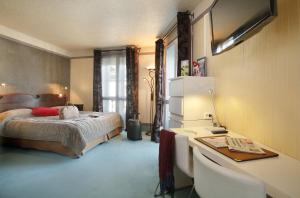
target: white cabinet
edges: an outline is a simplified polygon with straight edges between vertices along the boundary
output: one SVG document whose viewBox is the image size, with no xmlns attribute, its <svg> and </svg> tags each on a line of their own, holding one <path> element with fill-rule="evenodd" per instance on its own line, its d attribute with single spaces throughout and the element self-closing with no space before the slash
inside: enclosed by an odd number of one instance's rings
<svg viewBox="0 0 300 198">
<path fill-rule="evenodd" d="M 186 76 L 182 77 L 171 79 L 169 84 L 170 92 L 169 107 L 170 117 L 169 124 L 170 128 L 193 127 L 208 126 L 212 126 L 212 120 L 206 116 L 209 114 L 214 114 L 213 107 L 209 90 L 214 90 L 214 77 L 200 77 Z"/>
</svg>

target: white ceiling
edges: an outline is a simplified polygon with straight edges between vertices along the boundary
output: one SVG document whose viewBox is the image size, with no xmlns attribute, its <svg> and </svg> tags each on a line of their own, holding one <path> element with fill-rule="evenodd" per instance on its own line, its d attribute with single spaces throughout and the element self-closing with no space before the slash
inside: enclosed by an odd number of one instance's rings
<svg viewBox="0 0 300 198">
<path fill-rule="evenodd" d="M 72 51 L 76 51 L 102 47 L 109 47 L 129 45 L 133 44 L 142 47 L 149 46 L 153 46 L 157 36 L 161 33 L 176 16 L 177 11 L 193 10 L 201 0 L 0 0 L 0 24 L 33 37 L 60 47 L 66 50 Z"/>
</svg>

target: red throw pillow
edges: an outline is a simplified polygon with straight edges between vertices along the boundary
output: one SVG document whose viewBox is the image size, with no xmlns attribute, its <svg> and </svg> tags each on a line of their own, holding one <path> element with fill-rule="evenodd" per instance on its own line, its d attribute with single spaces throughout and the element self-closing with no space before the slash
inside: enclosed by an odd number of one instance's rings
<svg viewBox="0 0 300 198">
<path fill-rule="evenodd" d="M 59 109 L 55 108 L 41 107 L 36 107 L 38 108 L 33 108 L 32 111 L 32 115 L 37 116 L 58 116 L 59 114 Z"/>
</svg>

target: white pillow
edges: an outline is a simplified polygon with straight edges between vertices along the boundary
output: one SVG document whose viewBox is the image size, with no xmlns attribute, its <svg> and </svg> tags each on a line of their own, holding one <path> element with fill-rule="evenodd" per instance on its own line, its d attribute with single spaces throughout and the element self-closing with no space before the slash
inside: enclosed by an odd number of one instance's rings
<svg viewBox="0 0 300 198">
<path fill-rule="evenodd" d="M 75 106 L 66 106 L 62 108 L 61 108 L 59 113 L 59 117 L 61 120 L 68 119 L 78 118 L 80 114 L 79 115 L 79 111 L 77 107 Z"/>
</svg>

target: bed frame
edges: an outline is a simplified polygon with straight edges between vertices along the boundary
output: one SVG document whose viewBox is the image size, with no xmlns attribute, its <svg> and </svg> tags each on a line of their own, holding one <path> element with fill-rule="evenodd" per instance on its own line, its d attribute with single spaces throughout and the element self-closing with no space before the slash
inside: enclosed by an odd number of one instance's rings
<svg viewBox="0 0 300 198">
<path fill-rule="evenodd" d="M 13 93 L 15 94 L 1 95 L 0 96 L 0 113 L 8 110 L 24 108 L 32 108 L 41 106 L 45 107 L 58 106 L 62 106 L 66 104 L 67 100 L 66 96 L 60 98 L 58 94 L 41 94 L 35 95 L 19 93 Z"/>
<path fill-rule="evenodd" d="M 36 95 L 17 93 L 13 93 L 15 94 L 0 95 L 0 113 L 6 111 L 15 109 L 26 108 L 32 108 L 41 106 L 45 107 L 58 106 L 64 106 L 67 101 L 67 97 L 61 97 L 57 94 L 40 94 Z M 80 157 L 73 152 L 70 148 L 63 145 L 59 142 L 46 141 L 36 140 L 32 140 L 20 139 L 14 138 L 0 137 L 0 143 L 2 142 L 3 145 L 21 147 L 21 148 L 34 149 L 53 152 L 69 156 L 73 158 L 77 158 Z M 120 134 L 122 128 L 117 128 L 103 136 L 98 139 L 96 139 L 91 143 L 82 151 L 81 155 L 82 155 L 89 150 L 98 144 L 108 141 L 111 138 L 116 136 Z"/>
</svg>

